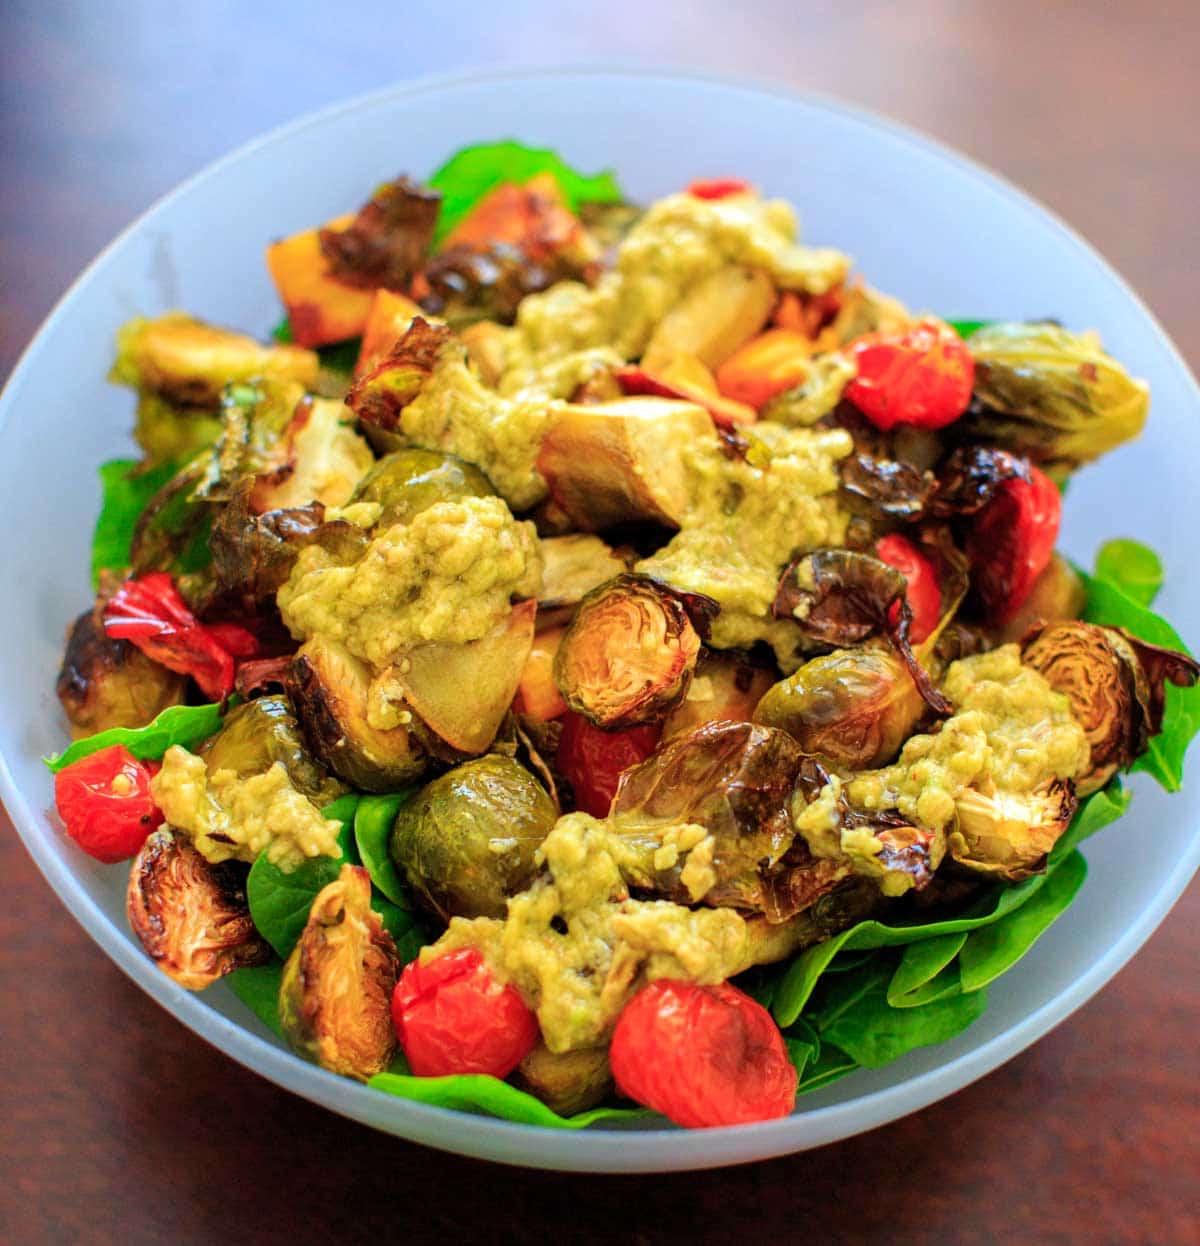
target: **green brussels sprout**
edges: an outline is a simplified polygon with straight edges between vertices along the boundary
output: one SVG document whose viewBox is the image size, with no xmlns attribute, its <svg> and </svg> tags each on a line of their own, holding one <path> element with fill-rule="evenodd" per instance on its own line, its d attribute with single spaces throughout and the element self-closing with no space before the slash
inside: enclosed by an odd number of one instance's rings
<svg viewBox="0 0 1200 1246">
<path fill-rule="evenodd" d="M 284 765 L 292 785 L 321 808 L 345 792 L 345 786 L 333 778 L 312 757 L 304 745 L 299 724 L 288 698 L 280 693 L 261 697 L 235 707 L 226 715 L 220 731 L 200 749 L 210 775 L 222 769 L 233 770 L 240 779 L 263 774 L 277 761 Z"/>
<path fill-rule="evenodd" d="M 168 670 L 142 653 L 131 641 L 109 638 L 95 610 L 80 615 L 70 630 L 56 689 L 75 738 L 116 727 L 140 727 L 151 721 L 163 709 L 183 702 L 187 678 Z"/>
<path fill-rule="evenodd" d="M 431 782 L 398 811 L 390 843 L 391 855 L 417 893 L 444 922 L 453 915 L 504 917 L 507 897 L 527 887 L 536 872 L 534 853 L 558 818 L 553 801 L 528 771 L 507 756 L 491 754 L 456 767 Z"/>
<path fill-rule="evenodd" d="M 606 1048 L 584 1048 L 553 1053 L 540 1040 L 518 1066 L 514 1075 L 515 1083 L 535 1096 L 560 1115 L 569 1116 L 592 1108 L 606 1099 L 614 1086 Z"/>
<path fill-rule="evenodd" d="M 393 939 L 370 904 L 371 882 L 366 868 L 345 864 L 337 878 L 318 893 L 311 906 L 307 923 L 284 967 L 279 996 L 279 1021 L 285 1037 L 296 1053 L 333 1072 L 364 1081 L 389 1067 L 397 1046 L 389 1005 L 402 967 Z"/>
<path fill-rule="evenodd" d="M 375 502 L 383 507 L 379 526 L 408 522 L 416 514 L 439 502 L 468 497 L 494 496 L 495 490 L 479 468 L 452 455 L 427 449 L 407 448 L 388 453 L 366 473 L 358 484 L 352 498 L 352 502 Z"/>
<path fill-rule="evenodd" d="M 153 392 L 139 394 L 133 436 L 150 463 L 179 462 L 214 444 L 221 434 L 221 423 L 216 411 L 212 409 L 189 407 L 173 403 Z"/>
<path fill-rule="evenodd" d="M 968 342 L 976 364 L 974 391 L 983 408 L 970 410 L 955 430 L 1024 455 L 1053 469 L 1069 470 L 1096 458 L 1140 433 L 1149 409 L 1149 390 L 1144 382 L 1131 378 L 1124 368 L 1103 351 L 1095 334 L 1075 334 L 1050 323 L 1008 323 L 986 326 L 972 335 Z"/>
</svg>

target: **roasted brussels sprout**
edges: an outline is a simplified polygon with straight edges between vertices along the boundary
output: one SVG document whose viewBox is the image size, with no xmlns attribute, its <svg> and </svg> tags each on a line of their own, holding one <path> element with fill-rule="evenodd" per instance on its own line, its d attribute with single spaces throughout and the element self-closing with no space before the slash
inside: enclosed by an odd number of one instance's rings
<svg viewBox="0 0 1200 1246">
<path fill-rule="evenodd" d="M 622 729 L 660 720 L 686 693 L 702 643 L 682 598 L 648 577 L 624 573 L 585 596 L 559 646 L 554 663 L 554 678 L 569 706 L 602 728 Z"/>
<path fill-rule="evenodd" d="M 608 1063 L 607 1048 L 583 1048 L 562 1052 L 552 1052 L 540 1041 L 520 1063 L 513 1077 L 517 1084 L 534 1095 L 559 1115 L 568 1116 L 587 1110 L 607 1098 L 613 1087 L 612 1073 Z"/>
<path fill-rule="evenodd" d="M 153 719 L 163 708 L 183 702 L 187 679 L 148 658 L 128 640 L 113 640 L 106 633 L 95 609 L 80 615 L 71 628 L 56 685 L 57 693 L 71 725 L 74 739 L 114 727 L 141 727 Z"/>
<path fill-rule="evenodd" d="M 1131 378 L 1124 368 L 1103 351 L 1095 334 L 1076 334 L 1050 323 L 1008 323 L 985 326 L 968 340 L 975 363 L 975 393 L 978 401 L 955 427 L 956 434 L 999 445 L 1052 468 L 1068 470 L 1095 459 L 1141 432 L 1148 412 L 1150 394 L 1144 382 Z"/>
<path fill-rule="evenodd" d="M 416 397 L 437 366 L 442 351 L 454 338 L 453 332 L 448 326 L 431 324 L 421 317 L 415 317 L 405 334 L 379 363 L 356 381 L 346 398 L 346 403 L 366 426 L 390 433 L 399 431 L 401 412 Z"/>
<path fill-rule="evenodd" d="M 268 695 L 236 706 L 226 714 L 220 730 L 200 749 L 210 775 L 225 769 L 232 770 L 241 778 L 262 774 L 276 762 L 282 763 L 293 786 L 320 808 L 345 792 L 345 787 L 314 761 L 304 746 L 298 722 L 286 695 Z"/>
<path fill-rule="evenodd" d="M 766 692 L 755 713 L 755 721 L 790 733 L 805 753 L 820 757 L 836 768 L 850 770 L 870 769 L 890 762 L 927 713 L 927 707 L 900 656 L 888 647 L 877 643 L 853 649 L 842 649 L 811 660 Z"/>
<path fill-rule="evenodd" d="M 164 827 L 150 834 L 132 864 L 126 896 L 126 907 L 129 924 L 147 953 L 166 974 L 186 989 L 199 991 L 235 969 L 267 963 L 273 955 L 270 945 L 259 935 L 251 919 L 244 890 L 246 867 L 233 861 L 211 866 L 186 839 Z"/>
<path fill-rule="evenodd" d="M 338 878 L 320 891 L 312 903 L 307 923 L 284 968 L 279 997 L 280 1025 L 288 1042 L 297 1053 L 333 1072 L 364 1081 L 389 1067 L 397 1046 L 389 1007 L 401 967 L 395 944 L 370 906 L 371 882 L 366 868 L 345 864 Z"/>
<path fill-rule="evenodd" d="M 1146 748 L 1150 738 L 1161 730 L 1166 682 L 1190 687 L 1200 675 L 1200 665 L 1188 655 L 1145 644 L 1122 630 L 1070 620 L 1033 628 L 1022 643 L 1021 661 L 1039 671 L 1054 688 L 1068 697 L 1074 718 L 1084 728 L 1092 752 L 1089 772 L 1076 777 L 1075 788 L 1082 797 L 1102 787 L 1117 770 L 1127 768 Z"/>
<path fill-rule="evenodd" d="M 406 523 L 417 513 L 438 502 L 469 496 L 479 497 L 494 496 L 495 492 L 485 475 L 475 466 L 452 455 L 426 449 L 410 448 L 395 451 L 384 456 L 360 479 L 351 500 L 378 503 L 383 508 L 377 525 L 383 527 L 396 523 Z"/>
<path fill-rule="evenodd" d="M 321 252 L 334 278 L 348 285 L 372 290 L 381 286 L 391 290 L 403 290 L 421 263 L 431 243 L 441 201 L 440 193 L 416 183 L 405 175 L 379 186 L 346 229 L 321 228 L 318 235 Z"/>
<path fill-rule="evenodd" d="M 970 869 L 1010 883 L 1044 871 L 1047 854 L 1069 825 L 1078 804 L 1074 784 L 1067 780 L 1050 782 L 1031 793 L 984 792 L 970 788 L 957 795 L 955 820 L 947 835 L 947 847 L 952 859 Z"/>
<path fill-rule="evenodd" d="M 526 887 L 535 874 L 534 853 L 557 819 L 555 803 L 527 770 L 506 756 L 494 754 L 464 763 L 432 781 L 398 811 L 390 842 L 391 854 L 417 894 L 444 923 L 452 916 L 504 917 L 507 897 Z"/>
<path fill-rule="evenodd" d="M 427 752 L 406 724 L 383 729 L 372 726 L 368 718 L 369 691 L 371 680 L 369 668 L 339 643 L 316 635 L 303 645 L 294 658 L 288 677 L 288 691 L 311 748 L 338 776 L 355 787 L 370 792 L 392 792 L 418 778 L 426 768 Z"/>
<path fill-rule="evenodd" d="M 142 392 L 138 399 L 133 435 L 149 463 L 179 462 L 214 444 L 220 435 L 221 425 L 215 409 L 174 404 L 154 392 Z"/>
</svg>

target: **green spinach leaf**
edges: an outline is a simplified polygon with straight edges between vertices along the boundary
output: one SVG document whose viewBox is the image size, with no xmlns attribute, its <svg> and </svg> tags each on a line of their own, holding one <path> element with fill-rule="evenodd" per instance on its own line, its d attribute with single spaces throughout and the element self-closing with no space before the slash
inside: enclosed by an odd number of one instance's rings
<svg viewBox="0 0 1200 1246">
<path fill-rule="evenodd" d="M 163 463 L 142 472 L 138 460 L 120 459 L 104 463 L 99 470 L 102 492 L 102 505 L 94 528 L 91 555 L 92 587 L 96 588 L 103 570 L 123 570 L 129 567 L 131 546 L 137 522 L 150 499 L 177 473 L 178 464 Z"/>
<path fill-rule="evenodd" d="M 968 338 L 981 328 L 992 322 L 972 320 L 951 320 L 946 323 L 962 338 Z"/>
<path fill-rule="evenodd" d="M 917 994 L 955 961 L 969 936 L 969 932 L 959 931 L 907 945 L 889 983 L 887 993 L 888 1003 L 893 1007 L 913 1006 L 927 1001 L 928 993 Z"/>
<path fill-rule="evenodd" d="M 1094 576 L 1111 584 L 1140 606 L 1150 608 L 1164 581 L 1163 564 L 1156 552 L 1136 540 L 1122 538 L 1108 541 L 1097 552 Z"/>
<path fill-rule="evenodd" d="M 43 760 L 50 770 L 55 773 L 86 756 L 113 745 L 124 745 L 136 757 L 143 760 L 159 760 L 173 744 L 190 749 L 216 732 L 221 727 L 222 709 L 218 703 L 199 706 L 172 706 L 162 711 L 152 722 L 141 728 L 113 728 L 76 741 L 60 754 Z"/>
<path fill-rule="evenodd" d="M 283 1038 L 278 1012 L 278 999 L 282 977 L 283 963 L 277 960 L 265 966 L 242 968 L 228 975 L 225 980 L 238 998 L 278 1037 Z"/>
<path fill-rule="evenodd" d="M 823 1042 L 819 1056 L 808 1065 L 801 1076 L 797 1092 L 799 1094 L 812 1092 L 823 1088 L 844 1076 L 855 1071 L 860 1067 L 857 1061 L 828 1042 Z"/>
</svg>

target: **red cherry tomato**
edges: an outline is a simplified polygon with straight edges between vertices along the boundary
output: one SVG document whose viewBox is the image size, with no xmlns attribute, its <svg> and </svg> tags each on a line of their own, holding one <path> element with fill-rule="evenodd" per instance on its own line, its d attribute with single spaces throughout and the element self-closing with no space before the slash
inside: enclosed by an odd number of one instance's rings
<svg viewBox="0 0 1200 1246">
<path fill-rule="evenodd" d="M 749 192 L 753 189 L 749 183 L 742 179 L 730 177 L 709 179 L 696 179 L 688 185 L 687 192 L 698 199 L 715 200 Z"/>
<path fill-rule="evenodd" d="M 163 822 L 163 816 L 151 797 L 149 784 L 158 764 L 139 761 L 121 744 L 97 751 L 62 769 L 55 777 L 55 796 L 56 806 L 68 834 L 86 853 L 106 863 L 115 863 L 132 857 L 139 851 L 150 832 Z"/>
<path fill-rule="evenodd" d="M 857 377 L 846 387 L 845 396 L 877 427 L 886 431 L 900 423 L 927 429 L 939 429 L 960 418 L 970 401 L 974 375 L 974 361 L 967 346 L 950 327 L 935 320 L 925 320 L 905 330 L 867 334 L 850 343 L 845 349 L 857 366 Z"/>
<path fill-rule="evenodd" d="M 499 983 L 488 969 L 478 948 L 464 947 L 440 956 L 424 965 L 417 959 L 404 968 L 393 995 L 391 1007 L 395 1031 L 413 1073 L 421 1077 L 480 1072 L 502 1078 L 509 1074 L 537 1042 L 539 1030 L 536 1018 L 513 987 Z"/>
<path fill-rule="evenodd" d="M 568 711 L 563 717 L 563 729 L 556 757 L 557 766 L 574 791 L 577 808 L 596 817 L 607 816 L 622 771 L 646 759 L 657 746 L 662 730 L 660 723 L 620 731 L 604 731 L 590 723 L 583 715 Z"/>
<path fill-rule="evenodd" d="M 1036 581 L 1051 560 L 1061 521 L 1061 494 L 1053 481 L 1037 468 L 1031 467 L 1031 480 L 1011 479 L 1001 484 L 995 497 L 978 515 L 966 539 L 966 551 L 972 567 L 972 583 L 981 602 L 987 621 L 999 627 L 1009 621 L 1026 601 Z"/>
<path fill-rule="evenodd" d="M 181 598 L 169 574 L 152 573 L 139 578 L 126 580 L 104 609 L 105 632 L 116 639 L 127 638 L 152 659 L 171 670 L 193 677 L 208 698 L 220 701 L 234 689 L 235 657 L 251 657 L 258 649 L 256 638 L 245 629 L 230 623 L 202 625 Z"/>
<path fill-rule="evenodd" d="M 705 986 L 660 978 L 642 989 L 624 1009 L 617 1022 L 608 1058 L 618 1089 L 628 1097 L 661 1113 L 687 1128 L 747 1123 L 786 1116 L 794 1106 L 798 1077 L 777 1026 L 763 1007 L 730 984 Z"/>
<path fill-rule="evenodd" d="M 941 613 L 941 593 L 934 565 L 908 540 L 899 534 L 889 534 L 878 541 L 876 549 L 877 558 L 899 571 L 907 580 L 906 599 L 912 613 L 910 639 L 915 644 L 922 642 L 936 629 Z"/>
</svg>

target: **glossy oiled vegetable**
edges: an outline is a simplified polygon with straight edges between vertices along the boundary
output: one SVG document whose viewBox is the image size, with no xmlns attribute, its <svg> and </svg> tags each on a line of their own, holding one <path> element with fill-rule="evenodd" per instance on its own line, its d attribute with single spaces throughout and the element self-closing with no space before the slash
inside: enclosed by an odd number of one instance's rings
<svg viewBox="0 0 1200 1246">
<path fill-rule="evenodd" d="M 1054 781 L 1046 784 L 1031 793 L 1015 794 L 1001 791 L 986 793 L 970 788 L 956 798 L 956 822 L 946 839 L 949 853 L 959 864 L 975 871 L 1013 883 L 1045 869 L 1046 855 L 1069 826 L 1077 806 L 1074 783 Z"/>
<path fill-rule="evenodd" d="M 401 966 L 394 943 L 370 905 L 371 881 L 365 868 L 345 864 L 338 878 L 322 889 L 313 902 L 304 930 L 284 967 L 279 999 L 279 1023 L 288 1042 L 299 1054 L 328 1070 L 364 1081 L 389 1066 L 396 1046 L 389 1008 Z"/>
<path fill-rule="evenodd" d="M 126 909 L 130 926 L 151 959 L 178 984 L 190 990 L 200 990 L 237 969 L 266 963 L 273 955 L 270 946 L 254 927 L 245 898 L 245 867 L 233 861 L 211 866 L 184 837 L 164 829 L 152 832 L 132 864 L 126 896 Z"/>
<path fill-rule="evenodd" d="M 589 593 L 582 601 L 558 648 L 554 665 L 555 680 L 569 707 L 603 728 L 622 729 L 660 720 L 685 695 L 702 644 L 683 601 L 672 591 L 644 576 L 622 575 Z"/>
<path fill-rule="evenodd" d="M 526 1055 L 515 1071 L 515 1081 L 560 1115 L 569 1116 L 595 1106 L 612 1093 L 613 1081 L 606 1048 L 584 1048 L 561 1053 L 551 1052 L 542 1042 Z"/>
<path fill-rule="evenodd" d="M 546 792 L 527 770 L 506 756 L 494 754 L 458 766 L 428 784 L 398 811 L 390 843 L 391 855 L 413 889 L 443 922 L 453 915 L 503 917 L 507 897 L 524 888 L 535 874 L 534 853 L 557 818 L 557 810 Z"/>
<path fill-rule="evenodd" d="M 362 476 L 353 494 L 353 502 L 377 502 L 382 508 L 377 524 L 382 527 L 395 523 L 406 523 L 417 513 L 438 502 L 470 496 L 481 497 L 494 495 L 494 490 L 484 474 L 476 467 L 452 455 L 426 449 L 410 448 L 388 453 Z"/>
</svg>

